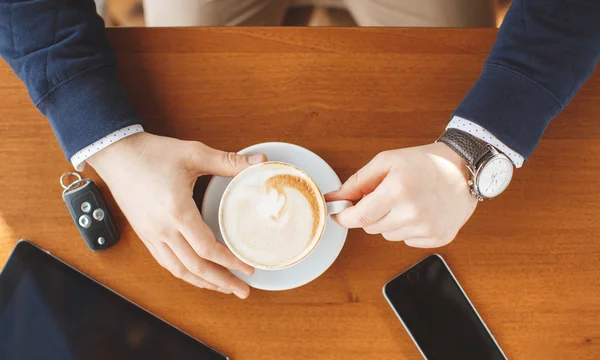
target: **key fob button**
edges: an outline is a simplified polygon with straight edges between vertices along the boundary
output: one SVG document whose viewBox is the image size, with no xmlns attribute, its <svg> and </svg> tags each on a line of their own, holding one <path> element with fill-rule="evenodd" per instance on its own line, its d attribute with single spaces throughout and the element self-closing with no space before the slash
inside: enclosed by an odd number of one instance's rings
<svg viewBox="0 0 600 360">
<path fill-rule="evenodd" d="M 72 217 L 75 224 L 89 249 L 93 251 L 103 251 L 113 246 L 119 239 L 119 234 L 112 217 L 110 210 L 107 206 L 96 184 L 91 179 L 82 179 L 79 186 L 69 187 L 68 185 L 62 195 L 64 201 Z"/>
<path fill-rule="evenodd" d="M 91 211 L 92 205 L 88 202 L 87 201 L 82 203 L 80 209 L 85 213 L 89 213 Z"/>
<path fill-rule="evenodd" d="M 90 227 L 91 225 L 91 218 L 87 215 L 82 215 L 81 217 L 80 215 L 78 222 L 81 227 L 86 229 Z"/>
<path fill-rule="evenodd" d="M 98 221 L 102 221 L 104 218 L 105 214 L 103 210 L 99 208 L 93 211 L 93 218 Z"/>
</svg>

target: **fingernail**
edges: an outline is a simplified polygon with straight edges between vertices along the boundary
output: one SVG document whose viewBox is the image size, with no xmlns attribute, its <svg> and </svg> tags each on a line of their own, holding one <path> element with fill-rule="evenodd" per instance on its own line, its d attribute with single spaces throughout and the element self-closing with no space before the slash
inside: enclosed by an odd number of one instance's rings
<svg viewBox="0 0 600 360">
<path fill-rule="evenodd" d="M 338 192 L 339 194 L 339 189 L 332 191 L 325 194 L 324 196 L 326 200 L 331 198 L 335 196 Z"/>
<path fill-rule="evenodd" d="M 246 299 L 248 295 L 247 295 L 243 293 L 238 291 L 234 291 L 233 293 L 239 298 L 242 299 Z"/>
<path fill-rule="evenodd" d="M 242 269 L 242 272 L 246 275 L 250 276 L 253 275 L 254 271 L 254 269 Z"/>
<path fill-rule="evenodd" d="M 255 154 L 257 155 L 253 155 L 248 158 L 248 163 L 252 165 L 261 163 L 262 161 L 263 163 L 264 155 L 260 154 Z"/>
<path fill-rule="evenodd" d="M 233 291 L 226 289 L 222 288 L 218 287 L 220 288 L 217 288 L 217 292 L 218 291 L 225 294 L 231 294 L 232 292 Z"/>
</svg>

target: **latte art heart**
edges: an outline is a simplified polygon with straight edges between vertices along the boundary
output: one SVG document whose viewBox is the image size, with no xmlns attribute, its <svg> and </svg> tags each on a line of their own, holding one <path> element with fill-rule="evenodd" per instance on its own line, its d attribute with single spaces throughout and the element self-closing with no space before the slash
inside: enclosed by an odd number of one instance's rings
<svg viewBox="0 0 600 360">
<path fill-rule="evenodd" d="M 283 214 L 282 211 L 286 201 L 285 194 L 279 194 L 276 189 L 271 189 L 273 190 L 268 191 L 264 200 L 259 202 L 256 207 L 259 214 L 266 218 L 270 218 L 277 222 Z"/>
<path fill-rule="evenodd" d="M 301 259 L 314 248 L 320 237 L 324 227 L 325 217 L 324 201 L 315 183 L 302 171 L 292 166 L 281 163 L 266 163 L 247 170 L 233 180 L 224 196 L 220 212 L 223 235 L 234 253 L 247 262 L 256 266 L 272 268 L 284 267 Z"/>
</svg>

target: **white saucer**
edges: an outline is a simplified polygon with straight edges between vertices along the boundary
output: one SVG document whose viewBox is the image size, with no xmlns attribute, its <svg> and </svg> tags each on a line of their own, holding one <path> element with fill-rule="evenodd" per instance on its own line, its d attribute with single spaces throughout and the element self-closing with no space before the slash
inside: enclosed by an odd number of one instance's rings
<svg viewBox="0 0 600 360">
<path fill-rule="evenodd" d="M 252 277 L 233 270 L 235 275 L 251 286 L 258 289 L 277 291 L 292 289 L 307 284 L 321 275 L 331 266 L 338 256 L 345 242 L 348 230 L 340 226 L 329 218 L 324 231 L 323 237 L 315 249 L 302 261 L 291 267 L 279 270 L 262 270 L 256 269 Z M 339 188 L 342 182 L 330 166 L 316 154 L 302 147 L 288 143 L 272 142 L 254 145 L 240 151 L 239 154 L 248 155 L 265 153 L 270 161 L 279 161 L 291 164 L 305 171 L 317 184 L 324 194 Z M 218 211 L 221 197 L 232 178 L 215 177 L 208 184 L 202 205 L 202 213 L 205 221 L 214 233 L 218 241 L 223 242 L 218 223 Z"/>
</svg>

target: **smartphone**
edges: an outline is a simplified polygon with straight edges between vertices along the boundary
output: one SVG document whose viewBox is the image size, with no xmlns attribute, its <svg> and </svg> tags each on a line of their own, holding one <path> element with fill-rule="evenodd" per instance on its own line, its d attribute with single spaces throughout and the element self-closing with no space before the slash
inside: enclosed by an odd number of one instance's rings
<svg viewBox="0 0 600 360">
<path fill-rule="evenodd" d="M 443 259 L 440 255 L 435 254 L 427 257 L 384 285 L 383 291 L 384 295 L 425 359 L 432 360 L 503 360 L 507 358 Z"/>
</svg>

